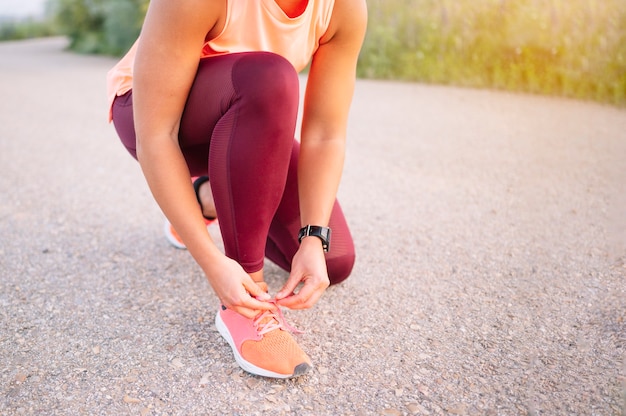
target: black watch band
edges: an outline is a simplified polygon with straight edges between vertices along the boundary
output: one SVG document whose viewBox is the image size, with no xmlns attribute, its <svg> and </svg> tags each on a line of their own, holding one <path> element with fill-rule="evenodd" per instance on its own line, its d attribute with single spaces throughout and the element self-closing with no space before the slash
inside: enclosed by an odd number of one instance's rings
<svg viewBox="0 0 626 416">
<path fill-rule="evenodd" d="M 308 225 L 300 229 L 298 236 L 298 240 L 300 243 L 304 237 L 310 236 L 314 236 L 319 238 L 322 242 L 323 251 L 328 252 L 330 247 L 331 233 L 331 229 L 327 227 L 317 226 L 312 225 Z"/>
</svg>

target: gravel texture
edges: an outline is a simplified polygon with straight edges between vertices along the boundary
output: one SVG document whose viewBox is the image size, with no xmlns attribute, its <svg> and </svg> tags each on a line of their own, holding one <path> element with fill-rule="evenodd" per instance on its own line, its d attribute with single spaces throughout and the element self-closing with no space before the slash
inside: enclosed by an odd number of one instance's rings
<svg viewBox="0 0 626 416">
<path fill-rule="evenodd" d="M 0 415 L 283 415 L 626 415 L 626 111 L 591 103 L 523 95 L 388 82 L 358 81 L 351 118 L 348 151 L 340 197 L 355 237 L 359 258 L 351 279 L 329 290 L 313 310 L 284 312 L 295 325 L 307 331 L 298 338 L 317 366 L 309 375 L 281 382 L 248 375 L 238 368 L 212 323 L 218 303 L 199 269 L 187 253 L 170 247 L 162 234 L 163 217 L 148 191 L 136 162 L 127 155 L 106 119 L 105 72 L 116 62 L 110 58 L 73 55 L 64 51 L 63 38 L 0 44 L 0 373 Z M 266 277 L 275 292 L 287 275 L 269 263 Z"/>
</svg>

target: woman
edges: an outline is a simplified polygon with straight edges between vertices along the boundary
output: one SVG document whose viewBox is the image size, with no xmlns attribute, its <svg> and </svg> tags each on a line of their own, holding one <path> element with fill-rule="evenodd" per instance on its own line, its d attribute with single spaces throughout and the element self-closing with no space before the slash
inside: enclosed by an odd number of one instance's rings
<svg viewBox="0 0 626 416">
<path fill-rule="evenodd" d="M 313 306 L 329 285 L 348 278 L 354 262 L 354 250 L 347 224 L 335 199 L 343 165 L 347 119 L 354 86 L 356 62 L 367 24 L 365 0 L 151 0 L 139 41 L 108 75 L 112 119 L 123 144 L 138 161 L 156 201 L 204 273 L 222 304 L 216 316 L 217 329 L 232 347 L 237 363 L 246 371 L 263 376 L 285 378 L 306 373 L 312 363 L 286 330 L 278 305 L 299 310 Z M 263 279 L 263 261 L 265 256 L 290 272 L 289 278 L 272 300 Z M 297 71 L 301 70 L 311 61 L 304 103 L 300 144 L 294 140 L 299 99 Z M 208 234 L 204 219 L 217 214 L 226 254 L 218 250 Z M 192 187 L 189 177 L 200 177 Z"/>
</svg>

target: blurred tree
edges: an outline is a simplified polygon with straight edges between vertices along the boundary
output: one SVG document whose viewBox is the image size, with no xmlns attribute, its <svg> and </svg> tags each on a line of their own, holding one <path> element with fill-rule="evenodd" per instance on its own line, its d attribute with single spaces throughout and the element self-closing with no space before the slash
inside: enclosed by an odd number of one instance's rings
<svg viewBox="0 0 626 416">
<path fill-rule="evenodd" d="M 49 0 L 49 6 L 62 33 L 68 36 L 70 40 L 70 49 L 83 53 L 94 53 L 116 55 L 121 55 L 131 46 L 139 34 L 149 0 Z"/>
</svg>

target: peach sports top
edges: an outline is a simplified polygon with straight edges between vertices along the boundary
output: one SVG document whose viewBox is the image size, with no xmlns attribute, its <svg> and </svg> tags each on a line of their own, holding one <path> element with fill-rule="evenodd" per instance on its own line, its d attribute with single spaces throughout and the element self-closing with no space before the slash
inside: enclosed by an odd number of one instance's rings
<svg viewBox="0 0 626 416">
<path fill-rule="evenodd" d="M 329 25 L 335 0 L 309 0 L 305 10 L 301 15 L 290 19 L 274 0 L 227 0 L 227 14 L 223 30 L 217 37 L 205 43 L 200 55 L 203 58 L 232 53 L 258 51 L 266 51 L 276 53 L 287 59 L 298 72 L 304 69 L 319 45 L 319 41 L 326 31 Z M 109 122 L 111 119 L 111 106 L 116 96 L 122 95 L 132 89 L 133 68 L 137 45 L 136 41 L 126 55 L 107 73 L 107 92 L 109 100 Z"/>
</svg>

